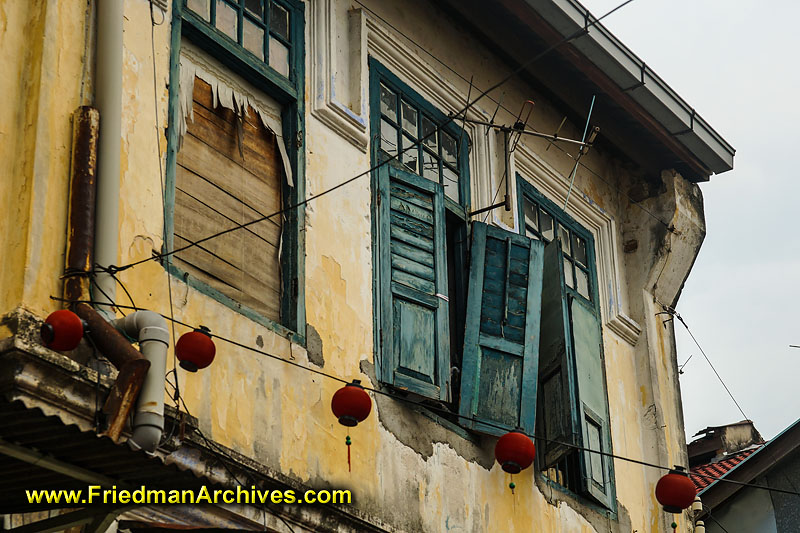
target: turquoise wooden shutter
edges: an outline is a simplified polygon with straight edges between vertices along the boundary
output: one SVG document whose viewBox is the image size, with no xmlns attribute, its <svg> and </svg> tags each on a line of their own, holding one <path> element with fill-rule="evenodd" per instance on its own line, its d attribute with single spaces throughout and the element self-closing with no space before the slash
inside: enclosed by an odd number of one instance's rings
<svg viewBox="0 0 800 533">
<path fill-rule="evenodd" d="M 544 254 L 539 384 L 539 430 L 547 440 L 540 443 L 540 453 L 543 458 L 542 468 L 550 468 L 576 450 L 574 446 L 611 453 L 611 441 L 603 357 L 602 337 L 599 313 L 591 303 L 567 290 L 564 283 L 563 260 L 560 241 L 556 239 L 545 246 Z M 577 453 L 582 492 L 611 510 L 615 502 L 612 461 L 606 456 L 586 451 Z"/>
<path fill-rule="evenodd" d="M 542 242 L 474 221 L 461 383 L 460 414 L 471 419 L 469 425 L 474 429 L 498 436 L 517 427 L 532 434 L 535 427 L 543 248 Z"/>
<path fill-rule="evenodd" d="M 538 411 L 540 432 L 545 439 L 538 444 L 544 468 L 552 467 L 574 448 L 568 446 L 576 444 L 578 428 L 574 426 L 573 406 L 575 405 L 573 373 L 571 369 L 571 345 L 567 342 L 569 330 L 569 318 L 566 306 L 566 289 L 564 285 L 563 262 L 559 241 L 555 239 L 544 247 L 542 300 L 541 309 L 541 326 Z"/>
<path fill-rule="evenodd" d="M 384 165 L 379 172 L 379 245 L 381 377 L 384 382 L 405 390 L 436 399 L 449 400 L 449 319 L 447 295 L 447 270 L 445 248 L 445 218 L 443 189 L 441 185 L 389 165 Z"/>
<path fill-rule="evenodd" d="M 598 450 L 605 453 L 611 453 L 609 416 L 604 371 L 602 339 L 599 316 L 593 306 L 581 298 L 570 296 L 570 305 L 572 344 L 575 355 L 580 417 L 580 428 L 582 432 L 582 446 L 591 450 Z M 608 456 L 584 451 L 581 455 L 581 471 L 584 490 L 600 502 L 610 508 L 615 498 L 613 486 L 612 462 Z"/>
</svg>

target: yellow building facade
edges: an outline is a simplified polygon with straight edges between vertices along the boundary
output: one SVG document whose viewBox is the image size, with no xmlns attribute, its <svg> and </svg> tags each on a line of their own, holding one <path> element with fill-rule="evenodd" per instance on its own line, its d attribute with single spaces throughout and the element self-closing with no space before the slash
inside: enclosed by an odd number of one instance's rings
<svg viewBox="0 0 800 533">
<path fill-rule="evenodd" d="M 475 312 L 469 304 L 490 289 L 467 289 L 476 261 L 475 227 L 481 223 L 540 242 L 555 241 L 560 227 L 572 247 L 560 260 L 565 298 L 588 301 L 602 336 L 599 372 L 588 373 L 607 411 L 596 437 L 582 425 L 572 444 L 667 467 L 687 463 L 672 324 L 656 313 L 674 305 L 706 232 L 698 182 L 732 167 L 733 149 L 678 96 L 598 23 L 582 34 L 582 7 L 574 2 L 394 2 L 383 0 L 244 1 L 12 0 L 0 3 L 0 95 L 2 231 L 0 389 L 3 397 L 91 433 L 102 432 L 93 418 L 117 378 L 116 368 L 95 364 L 87 339 L 73 352 L 50 351 L 36 334 L 43 318 L 63 307 L 73 151 L 73 118 L 80 106 L 95 106 L 109 68 L 102 27 L 122 26 L 118 132 L 100 109 L 97 187 L 117 182 L 114 259 L 100 267 L 135 265 L 117 272 L 118 284 L 98 269 L 85 299 L 101 300 L 97 283 L 117 305 L 115 317 L 141 307 L 172 318 L 166 371 L 172 371 L 174 339 L 202 324 L 217 337 L 214 363 L 194 373 L 177 366 L 166 378 L 164 429 L 154 457 L 227 488 L 350 489 L 353 502 L 343 505 L 218 505 L 201 512 L 188 506 L 138 507 L 113 513 L 117 524 L 136 530 L 136 524 L 277 531 L 641 531 L 692 530 L 688 515 L 666 515 L 655 500 L 654 485 L 664 471 L 604 455 L 601 474 L 587 474 L 593 459 L 574 450 L 555 463 L 541 457 L 511 480 L 493 458 L 499 425 L 475 423 L 482 415 L 512 428 L 537 418 L 524 432 L 542 438 L 549 416 L 544 378 L 528 372 L 510 377 L 521 399 L 534 383 L 531 402 L 502 398 L 506 381 L 471 392 L 477 415 L 463 406 L 469 367 L 498 381 L 516 372 L 504 366 L 491 376 L 487 349 L 463 344 Z M 428 331 L 428 315 L 386 295 L 405 268 L 382 235 L 381 201 L 400 203 L 380 181 L 391 167 L 433 205 L 431 260 L 431 298 L 450 305 L 434 313 L 448 325 Z M 346 380 L 361 379 L 372 399 L 372 414 L 352 430 L 341 426 L 331 412 L 330 399 Z M 531 296 L 525 340 L 543 372 L 545 358 L 539 346 L 541 301 Z M 8 526 L 53 518 L 63 511 L 5 507 Z M 170 252 L 204 237 L 277 212 L 276 216 L 199 245 L 197 255 Z M 119 175 L 103 175 L 104 142 L 111 135 L 119 140 Z M 586 126 L 601 128 L 591 149 L 561 139 L 580 140 Z M 514 420 L 486 415 L 511 400 Z M 236 178 L 249 161 L 273 169 Z M 121 19 L 105 16 L 104 3 L 120 6 Z M 202 133 L 203 119 L 220 129 Z M 230 153 L 214 145 L 228 138 Z M 275 238 L 259 228 L 272 223 Z M 2 442 L 24 446 L 5 433 Z M 542 454 L 548 441 L 533 439 Z M 349 434 L 352 470 L 346 466 Z M 596 479 L 601 495 L 587 488 Z"/>
</svg>

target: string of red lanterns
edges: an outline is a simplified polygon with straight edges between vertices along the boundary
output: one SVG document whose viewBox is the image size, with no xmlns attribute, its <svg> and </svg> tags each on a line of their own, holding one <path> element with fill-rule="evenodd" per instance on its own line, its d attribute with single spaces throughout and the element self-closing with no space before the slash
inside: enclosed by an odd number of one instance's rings
<svg viewBox="0 0 800 533">
<path fill-rule="evenodd" d="M 48 315 L 40 329 L 40 334 L 45 346 L 56 351 L 70 351 L 76 348 L 80 342 L 85 332 L 85 327 L 83 322 L 76 314 L 71 311 L 63 308 Z"/>
<path fill-rule="evenodd" d="M 175 346 L 175 353 L 181 367 L 190 372 L 197 372 L 198 369 L 202 369 L 207 367 L 213 362 L 216 352 L 216 348 L 211 336 L 211 332 L 209 328 L 202 325 L 190 332 L 184 333 L 178 340 Z"/>
<path fill-rule="evenodd" d="M 70 351 L 77 347 L 86 331 L 84 322 L 71 310 L 63 309 L 49 314 L 40 328 L 40 334 L 45 346 L 56 351 Z M 495 445 L 495 457 L 503 470 L 512 475 L 509 486 L 513 494 L 515 487 L 513 476 L 532 465 L 535 455 L 535 446 L 532 439 L 517 429 L 502 435 Z M 692 506 L 697 490 L 683 467 L 676 466 L 660 479 L 655 488 L 655 495 L 666 513 L 679 513 Z M 335 392 L 331 401 L 331 408 L 339 423 L 346 427 L 354 427 L 369 416 L 372 404 L 371 399 L 359 380 L 354 380 Z M 181 367 L 191 372 L 208 367 L 215 358 L 216 350 L 209 327 L 202 326 L 181 336 L 174 347 Z M 348 470 L 351 471 L 351 459 L 350 448 L 352 441 L 349 433 L 345 440 L 348 452 Z"/>
<path fill-rule="evenodd" d="M 334 393 L 331 402 L 331 409 L 341 425 L 348 427 L 354 427 L 368 417 L 371 411 L 371 399 L 361 384 L 360 380 L 354 380 L 338 390 Z M 347 450 L 348 471 L 351 472 L 351 456 L 350 447 L 352 443 L 349 433 L 345 439 Z"/>
<path fill-rule="evenodd" d="M 679 513 L 692 506 L 696 495 L 696 488 L 683 467 L 675 466 L 669 473 L 660 478 L 656 485 L 655 490 L 656 498 L 663 508 L 665 512 L 672 513 Z"/>
</svg>

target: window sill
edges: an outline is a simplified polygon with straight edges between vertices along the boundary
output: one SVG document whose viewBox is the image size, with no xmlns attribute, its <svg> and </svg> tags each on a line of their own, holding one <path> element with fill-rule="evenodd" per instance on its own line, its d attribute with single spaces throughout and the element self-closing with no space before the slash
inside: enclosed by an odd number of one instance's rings
<svg viewBox="0 0 800 533">
<path fill-rule="evenodd" d="M 617 522 L 618 516 L 615 503 L 615 509 L 610 510 L 597 504 L 593 501 L 572 491 L 568 488 L 550 479 L 540 472 L 535 472 L 536 484 L 548 503 L 552 505 L 557 506 L 563 501 L 586 517 L 586 513 L 581 511 L 588 510 L 595 514 L 599 515 L 604 519 L 609 519 Z M 542 489 L 547 486 L 550 490 L 549 493 Z M 558 495 L 552 492 L 557 491 Z"/>
<path fill-rule="evenodd" d="M 294 343 L 304 347 L 306 342 L 305 336 L 286 327 L 262 315 L 250 308 L 225 295 L 203 282 L 193 278 L 186 272 L 171 263 L 166 266 L 168 273 L 173 276 L 193 289 L 215 300 L 245 317 L 269 329 L 278 335 L 287 339 Z"/>
</svg>

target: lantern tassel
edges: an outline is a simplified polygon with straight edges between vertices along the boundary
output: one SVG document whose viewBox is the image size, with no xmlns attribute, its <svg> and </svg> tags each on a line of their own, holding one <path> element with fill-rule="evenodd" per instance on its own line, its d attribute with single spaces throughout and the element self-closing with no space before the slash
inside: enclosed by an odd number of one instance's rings
<svg viewBox="0 0 800 533">
<path fill-rule="evenodd" d="M 346 438 L 345 442 L 347 447 L 347 454 L 348 472 L 352 473 L 351 466 L 351 453 L 350 449 L 351 443 L 351 439 L 349 435 L 347 435 Z"/>
</svg>

